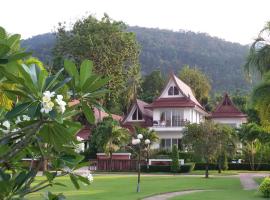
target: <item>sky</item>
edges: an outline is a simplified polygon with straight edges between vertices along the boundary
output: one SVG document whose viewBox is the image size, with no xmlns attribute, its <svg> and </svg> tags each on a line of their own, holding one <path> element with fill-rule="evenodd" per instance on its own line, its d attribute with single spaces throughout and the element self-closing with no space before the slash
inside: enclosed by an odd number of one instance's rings
<svg viewBox="0 0 270 200">
<path fill-rule="evenodd" d="M 73 23 L 78 19 L 89 14 L 93 14 L 99 19 L 105 11 L 109 16 L 115 20 L 120 20 L 132 26 L 136 25 L 146 27 L 174 30 L 174 31 L 183 30 L 190 30 L 196 32 L 202 32 L 233 42 L 237 42 L 243 44 L 250 44 L 256 37 L 267 21 L 270 21 L 270 0 L 131 0 L 41 0 L 1 0 L 0 25 L 6 29 L 9 33 L 19 33 L 25 39 L 35 35 L 54 31 L 58 23 L 65 21 L 69 23 Z"/>
</svg>

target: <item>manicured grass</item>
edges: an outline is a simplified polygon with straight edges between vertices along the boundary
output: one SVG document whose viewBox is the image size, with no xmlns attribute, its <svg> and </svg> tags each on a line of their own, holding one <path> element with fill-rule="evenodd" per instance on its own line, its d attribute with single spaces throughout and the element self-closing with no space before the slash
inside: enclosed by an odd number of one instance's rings
<svg viewBox="0 0 270 200">
<path fill-rule="evenodd" d="M 156 194 L 175 191 L 195 189 L 219 190 L 216 191 L 194 194 L 179 198 L 180 199 L 193 198 L 193 200 L 197 199 L 200 200 L 208 198 L 199 198 L 203 195 L 214 195 L 212 199 L 222 200 L 222 193 L 225 197 L 230 197 L 230 199 L 241 199 L 237 197 L 245 196 L 245 197 L 254 195 L 254 191 L 249 192 L 243 191 L 238 178 L 230 177 L 216 177 L 207 179 L 200 177 L 174 176 L 142 176 L 141 191 L 140 193 L 136 193 L 136 185 L 137 177 L 132 175 L 96 175 L 94 178 L 94 183 L 89 186 L 82 185 L 80 190 L 74 189 L 68 177 L 61 177 L 58 181 L 67 185 L 67 187 L 56 186 L 48 189 L 55 193 L 64 193 L 69 199 L 84 200 L 94 199 L 97 200 L 104 200 L 108 199 L 113 200 L 134 200 Z M 29 199 L 32 200 L 37 200 L 41 199 L 41 193 L 37 194 L 32 194 Z M 39 177 L 39 181 L 44 178 Z M 227 192 L 228 190 L 228 195 L 226 196 Z"/>
<path fill-rule="evenodd" d="M 218 173 L 218 171 L 216 170 L 210 170 L 209 173 L 211 177 L 211 175 L 218 176 L 223 176 L 232 175 L 236 175 L 239 173 L 236 171 L 222 171 L 222 173 Z M 203 175 L 205 174 L 205 170 L 197 170 L 193 171 L 187 174 L 192 175 Z"/>
</svg>

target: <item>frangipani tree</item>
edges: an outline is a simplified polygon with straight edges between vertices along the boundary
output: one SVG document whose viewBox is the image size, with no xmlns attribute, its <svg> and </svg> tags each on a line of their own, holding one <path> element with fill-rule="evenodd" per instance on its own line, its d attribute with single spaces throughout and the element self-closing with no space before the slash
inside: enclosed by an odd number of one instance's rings
<svg viewBox="0 0 270 200">
<path fill-rule="evenodd" d="M 60 176 L 69 175 L 72 182 L 77 189 L 81 188 L 78 181 L 89 184 L 92 179 L 91 175 L 84 176 L 80 176 L 74 173 L 74 170 L 86 164 L 82 163 L 83 157 L 75 152 L 76 142 L 75 135 L 81 127 L 80 123 L 74 121 L 73 117 L 83 112 L 90 124 L 95 122 L 92 107 L 100 107 L 98 102 L 107 91 L 102 87 L 107 83 L 108 78 L 103 78 L 92 73 L 93 66 L 91 61 L 87 60 L 83 61 L 79 71 L 72 61 L 65 61 L 63 69 L 53 75 L 33 64 L 29 66 L 23 63 L 23 59 L 30 54 L 20 50 L 13 50 L 13 45 L 18 44 L 11 41 L 17 41 L 19 37 L 18 35 L 7 37 L 2 37 L 5 33 L 4 29 L 0 27 L 0 73 L 1 83 L 14 85 L 15 86 L 4 90 L 5 94 L 13 103 L 12 109 L 9 111 L 2 110 L 0 114 L 0 199 L 25 199 L 26 195 L 36 192 L 50 186 L 64 184 L 56 182 L 56 178 Z M 35 180 L 36 175 L 42 164 L 45 160 L 49 160 L 53 172 L 47 171 L 44 172 L 46 179 L 36 184 L 32 184 Z M 22 168 L 21 159 L 30 155 L 34 155 L 40 159 L 38 166 L 34 167 L 29 170 Z M 63 194 L 56 194 L 46 193 L 45 199 L 64 199 Z M 65 70 L 68 75 L 66 78 L 63 72 Z"/>
</svg>

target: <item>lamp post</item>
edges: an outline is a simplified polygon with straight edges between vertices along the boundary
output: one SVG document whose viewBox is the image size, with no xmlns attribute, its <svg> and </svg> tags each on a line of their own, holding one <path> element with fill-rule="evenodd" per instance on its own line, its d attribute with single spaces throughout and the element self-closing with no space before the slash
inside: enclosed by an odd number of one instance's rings
<svg viewBox="0 0 270 200">
<path fill-rule="evenodd" d="M 140 192 L 140 182 L 141 166 L 141 152 L 144 145 L 142 143 L 144 142 L 145 145 L 149 146 L 150 142 L 150 140 L 149 139 L 145 139 L 143 142 L 143 136 L 142 134 L 138 134 L 136 139 L 133 138 L 132 141 L 132 145 L 137 146 L 139 150 L 138 153 L 138 173 L 137 186 L 137 190 L 135 191 Z"/>
</svg>

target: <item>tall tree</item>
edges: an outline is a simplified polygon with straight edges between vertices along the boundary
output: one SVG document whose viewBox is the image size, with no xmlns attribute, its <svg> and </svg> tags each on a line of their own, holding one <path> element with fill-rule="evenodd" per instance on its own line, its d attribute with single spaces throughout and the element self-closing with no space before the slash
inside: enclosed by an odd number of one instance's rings
<svg viewBox="0 0 270 200">
<path fill-rule="evenodd" d="M 203 103 L 201 104 L 206 104 L 207 102 L 208 96 L 211 89 L 211 85 L 210 84 L 209 79 L 202 71 L 195 67 L 196 68 L 192 68 L 187 65 L 185 65 L 181 70 L 179 73 L 179 78 L 185 82 L 186 84 L 190 86 L 199 102 Z"/>
<path fill-rule="evenodd" d="M 161 73 L 160 68 L 159 70 L 155 70 L 150 73 L 150 74 L 145 76 L 142 83 L 142 90 L 140 94 L 140 98 L 145 101 L 150 103 L 151 102 L 159 95 L 164 86 L 165 82 L 164 78 Z"/>
<path fill-rule="evenodd" d="M 259 32 L 258 36 L 253 43 L 250 48 L 248 57 L 245 65 L 245 69 L 246 69 L 248 73 L 251 72 L 257 71 L 258 72 L 262 75 L 269 71 L 270 71 L 270 45 L 269 41 L 270 37 L 270 21 L 268 22 L 267 22 L 263 29 Z"/>
<path fill-rule="evenodd" d="M 71 58 L 75 60 L 75 62 L 79 62 L 84 59 L 91 59 L 94 63 L 96 73 L 102 75 L 109 75 L 111 78 L 107 86 L 110 91 L 106 97 L 104 104 L 109 109 L 113 108 L 118 101 L 125 95 L 127 95 L 125 89 L 128 82 L 130 73 L 129 71 L 134 69 L 134 66 L 138 66 L 139 46 L 136 40 L 134 33 L 127 31 L 127 27 L 123 22 L 111 20 L 108 15 L 104 14 L 104 16 L 100 21 L 91 15 L 75 22 L 70 30 L 67 30 L 65 24 L 59 24 L 56 35 L 56 44 L 54 50 L 54 61 L 58 64 L 64 58 Z M 133 74 L 136 77 L 141 70 L 135 70 Z"/>
<path fill-rule="evenodd" d="M 239 139 L 243 145 L 243 152 L 250 164 L 251 170 L 255 170 L 255 164 L 256 162 L 260 162 L 261 159 L 262 161 L 263 150 L 264 152 L 264 146 L 269 146 L 270 136 L 266 129 L 261 126 L 260 126 L 255 123 L 249 123 L 247 124 L 243 124 L 238 130 Z"/>
<path fill-rule="evenodd" d="M 228 137 L 230 136 L 228 131 L 224 131 L 223 127 L 222 126 L 211 121 L 208 120 L 199 124 L 190 124 L 184 129 L 183 134 L 183 143 L 189 150 L 194 152 L 195 154 L 199 156 L 204 160 L 206 165 L 205 172 L 205 178 L 209 178 L 209 163 L 215 161 L 219 154 L 220 150 L 221 149 L 226 150 L 226 148 L 220 146 L 227 145 L 228 143 L 223 141 L 229 141 Z"/>
<path fill-rule="evenodd" d="M 269 33 L 270 35 L 270 22 L 267 22 L 264 28 L 262 29 L 252 45 L 251 45 L 245 68 L 249 74 L 252 72 L 259 72 L 263 80 L 253 89 L 252 98 L 252 102 L 254 107 L 258 110 L 261 122 L 265 126 L 270 127 L 270 119 L 269 121 L 270 113 L 270 103 L 269 105 L 270 99 L 270 44 L 269 42 L 270 38 Z"/>
</svg>

